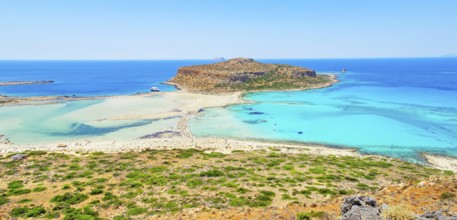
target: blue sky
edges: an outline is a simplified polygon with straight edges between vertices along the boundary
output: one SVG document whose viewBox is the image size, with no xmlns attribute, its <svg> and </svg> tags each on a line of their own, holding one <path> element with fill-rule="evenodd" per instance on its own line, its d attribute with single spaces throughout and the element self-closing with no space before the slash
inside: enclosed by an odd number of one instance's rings
<svg viewBox="0 0 457 220">
<path fill-rule="evenodd" d="M 351 58 L 386 57 L 431 57 L 457 53 L 457 0 L 382 0 L 377 1 L 357 0 L 283 0 L 279 1 L 235 0 L 226 1 L 204 0 L 58 0 L 0 0 L 0 59 L 209 59 L 214 57 L 293 58 Z"/>
</svg>

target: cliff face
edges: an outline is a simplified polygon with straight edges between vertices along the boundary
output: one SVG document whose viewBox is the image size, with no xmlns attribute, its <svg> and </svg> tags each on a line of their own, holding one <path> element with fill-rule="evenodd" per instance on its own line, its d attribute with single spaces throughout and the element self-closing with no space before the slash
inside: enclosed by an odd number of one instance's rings
<svg viewBox="0 0 457 220">
<path fill-rule="evenodd" d="M 320 87 L 325 84 L 331 83 L 331 78 L 326 75 L 317 75 L 315 71 L 306 68 L 288 65 L 278 64 L 267 64 L 256 62 L 255 60 L 246 58 L 238 58 L 214 64 L 183 67 L 179 69 L 177 74 L 170 82 L 178 84 L 183 88 L 195 92 L 221 92 L 242 91 L 263 90 L 286 89 L 302 89 Z"/>
</svg>

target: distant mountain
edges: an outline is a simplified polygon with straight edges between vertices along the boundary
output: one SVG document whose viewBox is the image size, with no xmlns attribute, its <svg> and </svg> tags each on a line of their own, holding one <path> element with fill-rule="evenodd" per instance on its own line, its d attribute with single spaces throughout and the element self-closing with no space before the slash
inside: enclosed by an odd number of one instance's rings
<svg viewBox="0 0 457 220">
<path fill-rule="evenodd" d="M 213 58 L 212 60 L 217 62 L 221 62 L 227 60 L 223 57 L 215 57 L 217 58 Z"/>
</svg>

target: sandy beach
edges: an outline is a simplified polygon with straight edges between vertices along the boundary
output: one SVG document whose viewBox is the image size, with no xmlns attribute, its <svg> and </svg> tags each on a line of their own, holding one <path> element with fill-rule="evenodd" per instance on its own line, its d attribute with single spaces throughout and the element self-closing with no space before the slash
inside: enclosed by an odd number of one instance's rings
<svg viewBox="0 0 457 220">
<path fill-rule="evenodd" d="M 444 170 L 450 170 L 454 172 L 457 172 L 457 158 L 448 157 L 444 156 L 433 155 L 429 154 L 423 154 L 423 155 L 429 164 L 430 163 L 433 167 Z"/>
</svg>

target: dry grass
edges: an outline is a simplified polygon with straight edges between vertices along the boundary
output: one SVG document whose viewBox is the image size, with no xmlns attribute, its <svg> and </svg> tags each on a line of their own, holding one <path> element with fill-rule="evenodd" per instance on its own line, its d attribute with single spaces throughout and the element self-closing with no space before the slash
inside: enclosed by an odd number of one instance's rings
<svg viewBox="0 0 457 220">
<path fill-rule="evenodd" d="M 415 215 L 411 208 L 410 207 L 403 204 L 400 205 L 394 206 L 393 206 L 383 212 L 383 217 L 388 220 L 411 220 L 415 219 Z"/>
</svg>

